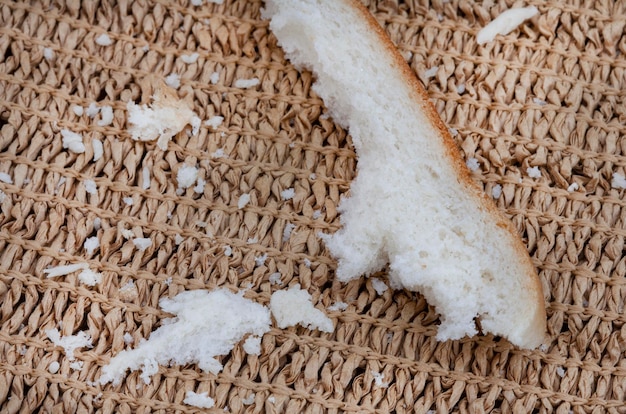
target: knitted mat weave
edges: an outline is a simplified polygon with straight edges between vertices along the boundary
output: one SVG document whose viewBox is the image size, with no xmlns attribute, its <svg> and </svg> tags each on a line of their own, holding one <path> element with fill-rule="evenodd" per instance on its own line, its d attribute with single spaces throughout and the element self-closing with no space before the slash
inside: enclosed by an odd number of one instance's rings
<svg viewBox="0 0 626 414">
<path fill-rule="evenodd" d="M 548 319 L 548 341 L 538 350 L 521 350 L 492 335 L 436 342 L 437 314 L 418 293 L 380 289 L 387 273 L 342 284 L 334 279 L 335 263 L 317 234 L 339 229 L 338 204 L 355 176 L 357 161 L 349 135 L 326 116 L 322 100 L 311 90 L 312 74 L 298 72 L 285 58 L 261 13 L 259 0 L 225 0 L 223 4 L 182 0 L 0 2 L 0 7 L 0 396 L 0 413 L 101 413 L 199 412 L 203 409 L 184 403 L 187 391 L 208 394 L 216 404 L 205 412 L 262 413 L 626 413 L 626 342 L 624 237 L 626 233 L 626 125 L 626 0 L 535 0 L 450 0 L 364 1 L 421 80 L 464 155 L 475 168 L 472 175 L 516 226 L 536 265 L 544 289 Z M 171 316 L 159 308 L 159 300 L 188 290 L 224 288 L 246 291 L 245 296 L 267 306 L 272 292 L 298 283 L 312 295 L 312 303 L 334 320 L 334 332 L 273 326 L 262 338 L 260 355 L 247 354 L 240 342 L 218 360 L 225 366 L 217 376 L 203 371 L 194 364 L 161 366 L 148 385 L 133 371 L 118 385 L 96 383 L 104 366 L 123 349 L 132 349 Z M 167 77 L 172 92 L 204 121 L 220 115 L 225 120 L 215 128 L 203 124 L 195 136 L 189 127 L 176 135 L 164 152 L 153 142 L 132 141 L 127 118 L 127 101 L 146 104 Z M 540 13 L 509 34 L 479 47 L 475 39 L 478 30 L 507 8 L 535 4 Z M 45 268 L 83 262 L 103 277 L 91 287 L 78 279 L 78 272 L 48 279 Z M 45 331 L 56 328 L 63 337 L 87 332 L 94 347 L 76 347 L 73 362 L 62 346 L 55 346 Z M 177 173 L 185 165 L 196 165 L 205 185 L 178 190 Z M 81 134 L 86 152 L 78 154 L 63 146 L 62 129 Z M 143 252 L 132 240 L 142 238 L 152 241 Z M 103 156 L 93 158 L 95 141 L 103 142 Z M 113 108 L 113 119 L 108 121 L 104 105 Z M 92 118 L 91 103 L 102 110 Z M 237 80 L 260 80 L 243 86 Z"/>
</svg>

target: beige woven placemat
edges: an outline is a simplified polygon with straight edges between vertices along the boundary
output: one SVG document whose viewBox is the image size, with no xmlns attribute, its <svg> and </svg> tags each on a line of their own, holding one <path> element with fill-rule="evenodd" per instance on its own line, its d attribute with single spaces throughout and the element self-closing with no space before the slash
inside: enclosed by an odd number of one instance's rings
<svg viewBox="0 0 626 414">
<path fill-rule="evenodd" d="M 473 177 L 491 194 L 501 192 L 496 203 L 513 220 L 533 257 L 545 290 L 550 338 L 543 349 L 527 352 L 491 336 L 439 343 L 434 340 L 438 316 L 420 296 L 404 291 L 377 292 L 370 279 L 341 284 L 333 279 L 335 264 L 316 234 L 338 229 L 337 206 L 355 174 L 356 160 L 348 135 L 325 116 L 321 100 L 311 91 L 312 75 L 298 72 L 287 62 L 260 15 L 261 1 L 226 1 L 222 5 L 159 1 L 0 2 L 0 171 L 0 237 L 0 413 L 26 412 L 195 412 L 199 409 L 182 403 L 187 390 L 206 392 L 216 400 L 215 412 L 381 412 L 623 413 L 626 388 L 625 262 L 623 256 L 626 229 L 623 191 L 626 109 L 626 1 L 620 0 L 576 1 L 469 1 L 461 0 L 369 1 L 369 6 L 421 79 L 465 155 L 479 162 Z M 123 335 L 146 339 L 169 315 L 159 309 L 158 300 L 189 289 L 249 288 L 246 296 L 267 305 L 271 292 L 298 283 L 310 293 L 319 309 L 344 301 L 348 309 L 326 312 L 337 324 L 332 335 L 302 328 L 273 329 L 263 337 L 261 355 L 247 355 L 240 344 L 221 359 L 225 369 L 217 376 L 201 372 L 196 366 L 162 367 L 147 386 L 134 371 L 118 386 L 94 384 L 108 360 L 127 346 Z M 126 117 L 126 102 L 148 103 L 157 83 L 173 72 L 181 77 L 176 92 L 203 120 L 219 114 L 225 121 L 216 130 L 203 126 L 197 136 L 180 133 L 165 151 L 130 139 Z M 534 4 L 541 14 L 509 35 L 479 48 L 474 40 L 478 29 L 507 7 Z M 104 278 L 93 288 L 78 281 L 76 274 L 46 279 L 44 268 L 85 261 Z M 76 365 L 43 332 L 54 327 L 64 336 L 88 331 L 94 346 L 75 350 Z M 197 164 L 206 183 L 201 194 L 190 189 L 177 193 L 176 174 L 183 164 Z M 92 104 L 112 106 L 115 117 L 110 125 L 98 126 L 99 117 L 77 116 L 72 107 Z M 79 156 L 62 147 L 62 128 L 82 134 L 87 151 Z M 124 234 L 151 239 L 153 245 L 141 253 Z M 234 87 L 236 79 L 256 79 L 261 83 L 248 89 Z M 93 162 L 92 141 L 103 141 L 103 157 Z M 101 246 L 88 255 L 83 242 L 97 236 Z M 96 44 L 96 38 L 105 32 L 111 40 L 109 47 Z M 86 192 L 85 180 L 95 180 L 97 194 Z M 252 196 L 249 205 L 237 207 L 241 194 Z M 199 54 L 196 63 L 184 63 L 183 55 Z M 150 188 L 145 190 L 144 167 L 149 170 Z M 283 285 L 269 281 L 279 271 Z M 292 200 L 280 195 L 293 188 Z M 132 281 L 137 290 L 120 289 Z M 294 231 L 283 241 L 286 226 Z"/>
</svg>

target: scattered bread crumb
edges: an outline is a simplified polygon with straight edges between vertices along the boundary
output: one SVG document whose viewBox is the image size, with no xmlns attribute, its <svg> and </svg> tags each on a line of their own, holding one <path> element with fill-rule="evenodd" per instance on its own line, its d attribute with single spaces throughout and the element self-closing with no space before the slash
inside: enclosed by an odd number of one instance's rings
<svg viewBox="0 0 626 414">
<path fill-rule="evenodd" d="M 79 332 L 75 335 L 61 336 L 59 330 L 55 328 L 44 331 L 55 346 L 58 346 L 64 348 L 65 354 L 69 361 L 75 360 L 74 351 L 78 348 L 88 347 L 89 348 L 93 347 L 91 340 L 91 338 L 87 332 Z"/>
<path fill-rule="evenodd" d="M 78 276 L 79 281 L 83 283 L 88 286 L 94 286 L 98 284 L 102 281 L 102 274 L 94 271 L 88 268 L 82 271 Z"/>
<path fill-rule="evenodd" d="M 124 285 L 119 289 L 118 293 L 121 300 L 126 301 L 133 301 L 138 297 L 139 293 L 136 284 L 131 280 Z"/>
<path fill-rule="evenodd" d="M 211 158 L 225 158 L 226 156 L 224 150 L 221 148 L 220 148 L 215 151 L 215 152 L 211 154 Z"/>
<path fill-rule="evenodd" d="M 149 248 L 152 244 L 152 240 L 149 238 L 133 238 L 133 243 L 138 250 L 142 252 Z"/>
<path fill-rule="evenodd" d="M 100 248 L 100 242 L 97 236 L 93 236 L 86 239 L 84 243 L 84 248 L 88 255 L 91 255 L 99 246 Z"/>
<path fill-rule="evenodd" d="M 535 97 L 531 100 L 533 100 L 533 104 L 534 103 L 541 106 L 545 106 L 547 103 L 546 101 Z"/>
<path fill-rule="evenodd" d="M 126 239 L 129 239 L 134 238 L 134 233 L 132 230 L 128 229 L 122 229 L 121 232 L 122 236 Z"/>
<path fill-rule="evenodd" d="M 199 54 L 196 52 L 195 52 L 188 55 L 187 54 L 183 55 L 181 55 L 181 59 L 184 63 L 189 64 L 197 63 L 195 62 L 198 60 Z"/>
<path fill-rule="evenodd" d="M 205 125 L 215 130 L 216 129 L 223 123 L 224 117 L 222 116 L 218 116 L 216 115 L 204 121 Z"/>
<path fill-rule="evenodd" d="M 71 108 L 75 115 L 79 116 L 79 117 L 83 115 L 84 113 L 84 108 L 81 106 L 77 105 L 73 105 L 72 108 Z"/>
<path fill-rule="evenodd" d="M 388 382 L 384 382 L 384 374 L 372 370 L 371 373 L 374 378 L 374 385 L 381 388 L 386 388 L 390 385 L 389 384 Z"/>
<path fill-rule="evenodd" d="M 132 344 L 134 341 L 134 339 L 132 335 L 128 332 L 127 332 L 123 334 L 123 339 L 126 345 L 127 344 Z"/>
<path fill-rule="evenodd" d="M 108 364 L 102 368 L 102 374 L 98 381 L 103 385 L 111 381 L 114 385 L 119 384 L 128 369 L 132 371 L 142 370 L 141 379 L 150 384 L 150 376 L 158 372 L 158 365 L 184 365 L 192 363 L 197 364 L 201 370 L 216 374 L 224 367 L 213 357 L 227 354 L 232 350 L 233 346 L 249 334 L 255 335 L 260 337 L 270 329 L 271 322 L 269 310 L 262 305 L 243 297 L 243 291 L 236 295 L 225 288 L 213 291 L 197 290 L 182 292 L 170 299 L 162 299 L 158 302 L 162 310 L 176 316 L 165 320 L 159 328 L 152 332 L 149 339 L 141 341 L 135 349 L 122 351 L 112 358 Z"/>
<path fill-rule="evenodd" d="M 282 240 L 283 242 L 287 242 L 290 238 L 293 231 L 296 227 L 297 226 L 291 223 L 287 223 L 283 231 L 283 236 Z"/>
<path fill-rule="evenodd" d="M 574 192 L 578 190 L 579 188 L 579 184 L 576 182 L 574 182 L 568 186 L 567 191 L 570 192 Z"/>
<path fill-rule="evenodd" d="M 388 290 L 388 286 L 381 280 L 377 278 L 371 278 L 371 282 L 372 286 L 377 293 L 378 295 L 382 295 Z"/>
<path fill-rule="evenodd" d="M 56 374 L 59 370 L 60 366 L 59 362 L 55 361 L 54 361 L 50 363 L 48 367 L 48 371 L 52 374 Z"/>
<path fill-rule="evenodd" d="M 261 256 L 257 257 L 254 258 L 256 267 L 259 267 L 263 265 L 267 259 L 268 255 L 266 254 L 262 254 Z"/>
<path fill-rule="evenodd" d="M 179 244 L 183 243 L 184 239 L 180 234 L 176 234 L 174 240 L 176 245 L 181 245 Z"/>
<path fill-rule="evenodd" d="M 626 178 L 624 175 L 617 173 L 613 173 L 612 178 L 611 184 L 612 188 L 619 189 L 626 189 Z"/>
<path fill-rule="evenodd" d="M 563 378 L 565 375 L 565 370 L 564 368 L 559 366 L 559 367 L 556 368 L 556 372 L 559 377 Z"/>
<path fill-rule="evenodd" d="M 97 195 L 97 185 L 94 180 L 89 179 L 85 179 L 87 180 L 84 180 L 83 184 L 87 193 L 93 195 Z"/>
<path fill-rule="evenodd" d="M 68 149 L 72 152 L 79 154 L 85 152 L 85 147 L 83 141 L 82 135 L 78 134 L 66 129 L 62 129 L 61 132 L 63 143 L 63 148 Z"/>
<path fill-rule="evenodd" d="M 250 79 L 239 79 L 234 82 L 234 87 L 237 88 L 247 89 L 256 86 L 261 82 L 258 78 L 252 78 Z"/>
<path fill-rule="evenodd" d="M 213 398 L 209 397 L 207 392 L 201 393 L 196 393 L 192 391 L 187 391 L 185 398 L 182 402 L 188 405 L 200 408 L 212 408 L 215 406 L 215 402 Z M 199 0 L 200 4 L 203 0 Z"/>
<path fill-rule="evenodd" d="M 498 199 L 501 196 L 502 192 L 502 186 L 499 184 L 497 184 L 493 186 L 492 191 L 492 196 L 494 199 Z"/>
<path fill-rule="evenodd" d="M 505 11 L 483 28 L 479 32 L 476 37 L 477 43 L 481 45 L 488 42 L 493 41 L 498 34 L 503 35 L 507 35 L 515 29 L 526 20 L 531 18 L 538 13 L 538 9 L 534 6 L 518 8 L 513 8 Z"/>
<path fill-rule="evenodd" d="M 177 175 L 178 189 L 187 189 L 195 184 L 198 178 L 198 169 L 194 166 L 190 166 L 185 164 L 178 169 Z"/>
<path fill-rule="evenodd" d="M 113 42 L 111 38 L 105 33 L 103 33 L 96 37 L 95 42 L 99 45 L 104 46 L 108 46 L 112 44 Z"/>
<path fill-rule="evenodd" d="M 53 59 L 55 55 L 53 50 L 51 48 L 47 47 L 46 46 L 43 50 L 43 55 L 46 60 L 51 60 Z"/>
<path fill-rule="evenodd" d="M 282 285 L 283 283 L 281 277 L 282 277 L 280 272 L 274 272 L 276 273 L 272 273 L 269 277 L 269 280 L 270 284 L 275 285 Z"/>
<path fill-rule="evenodd" d="M 85 263 L 78 263 L 76 264 L 62 265 L 45 269 L 43 271 L 47 278 L 52 278 L 56 277 L 63 276 L 73 273 L 80 270 L 87 269 L 89 264 Z"/>
<path fill-rule="evenodd" d="M 542 176 L 541 171 L 540 171 L 538 166 L 534 166 L 536 167 L 530 167 L 526 169 L 527 173 L 530 178 L 539 178 Z"/>
<path fill-rule="evenodd" d="M 461 83 L 463 84 L 459 84 L 456 89 L 458 94 L 460 95 L 464 93 L 466 91 L 466 87 L 465 84 Z"/>
<path fill-rule="evenodd" d="M 212 85 L 213 84 L 217 84 L 219 81 L 219 72 L 216 71 L 211 74 L 209 79 Z"/>
<path fill-rule="evenodd" d="M 81 361 L 76 360 L 76 361 L 70 363 L 69 365 L 70 369 L 77 371 L 78 371 L 82 370 L 84 363 L 85 362 Z"/>
<path fill-rule="evenodd" d="M 96 104 L 95 102 L 91 102 L 85 111 L 85 114 L 89 117 L 93 119 L 100 111 L 100 109 Z"/>
<path fill-rule="evenodd" d="M 326 316 L 323 312 L 313 306 L 311 295 L 305 290 L 300 289 L 300 285 L 297 284 L 287 290 L 278 290 L 273 293 L 270 300 L 270 309 L 277 323 L 277 326 L 282 329 L 291 326 L 300 325 L 312 329 L 317 329 L 324 332 L 332 332 L 334 328 L 332 320 Z"/>
<path fill-rule="evenodd" d="M 328 311 L 343 311 L 347 309 L 348 305 L 347 303 L 340 301 L 338 301 L 334 303 L 327 308 Z"/>
<path fill-rule="evenodd" d="M 206 182 L 203 178 L 198 177 L 197 180 L 196 185 L 193 189 L 195 193 L 202 194 L 204 193 Z"/>
<path fill-rule="evenodd" d="M 105 105 L 101 107 L 100 112 L 101 116 L 101 120 L 97 122 L 98 127 L 99 126 L 107 126 L 111 124 L 113 122 L 114 116 L 113 110 L 111 106 Z"/>
<path fill-rule="evenodd" d="M 469 169 L 473 172 L 478 171 L 480 167 L 480 163 L 479 162 L 476 158 L 469 158 L 466 160 L 466 164 Z"/>
<path fill-rule="evenodd" d="M 240 195 L 238 202 L 238 207 L 239 209 L 243 209 L 250 201 L 250 195 L 247 193 Z"/>
<path fill-rule="evenodd" d="M 150 188 L 151 184 L 151 177 L 150 170 L 146 165 L 142 170 L 142 188 L 143 190 L 147 190 Z"/>
<path fill-rule="evenodd" d="M 134 204 L 134 201 L 132 197 L 128 196 L 129 197 L 123 197 L 122 200 L 125 204 L 130 206 Z"/>
<path fill-rule="evenodd" d="M 98 217 L 96 217 L 93 221 L 93 226 L 94 230 L 98 231 L 101 227 L 101 219 Z"/>
<path fill-rule="evenodd" d="M 228 245 L 227 245 L 223 247 L 224 251 L 224 255 L 228 257 L 232 256 L 232 247 Z"/>
<path fill-rule="evenodd" d="M 93 162 L 97 161 L 102 158 L 104 150 L 103 149 L 103 144 L 101 140 L 93 138 L 92 142 L 93 154 Z"/>
<path fill-rule="evenodd" d="M 9 184 L 13 184 L 13 180 L 11 176 L 8 173 L 0 172 L 0 182 L 6 183 Z"/>
<path fill-rule="evenodd" d="M 255 393 L 251 393 L 251 394 L 246 397 L 247 398 L 242 399 L 242 404 L 245 405 L 252 405 L 254 402 L 256 395 Z"/>
<path fill-rule="evenodd" d="M 280 193 L 282 200 L 286 201 L 291 199 L 295 196 L 295 192 L 294 188 L 289 188 L 284 190 Z"/>
<path fill-rule="evenodd" d="M 0 192 L 0 203 L 2 203 L 8 198 L 6 193 L 4 193 L 1 189 Z"/>
<path fill-rule="evenodd" d="M 179 75 L 175 73 L 170 73 L 165 79 L 165 83 L 169 86 L 175 89 L 179 88 L 181 84 L 180 79 L 180 75 Z"/>
</svg>

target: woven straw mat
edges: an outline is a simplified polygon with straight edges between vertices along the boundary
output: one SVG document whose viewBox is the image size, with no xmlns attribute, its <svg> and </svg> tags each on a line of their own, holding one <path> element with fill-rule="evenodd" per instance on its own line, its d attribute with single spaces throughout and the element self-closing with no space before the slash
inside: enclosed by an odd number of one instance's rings
<svg viewBox="0 0 626 414">
<path fill-rule="evenodd" d="M 203 409 L 182 403 L 188 391 L 205 392 L 216 401 L 210 412 L 291 413 L 309 412 L 386 413 L 626 413 L 626 328 L 623 304 L 626 293 L 624 176 L 626 172 L 626 0 L 532 0 L 527 3 L 511 0 L 475 2 L 463 0 L 368 1 L 368 6 L 423 83 L 466 159 L 478 160 L 473 176 L 516 226 L 538 269 L 546 300 L 549 340 L 538 350 L 521 350 L 491 335 L 437 343 L 438 316 L 420 294 L 382 289 L 370 277 L 343 284 L 334 279 L 335 263 L 317 234 L 339 229 L 338 202 L 348 191 L 358 163 L 348 134 L 325 115 L 323 101 L 311 90 L 312 74 L 298 72 L 286 59 L 260 13 L 262 2 L 241 0 L 195 6 L 183 0 L 33 2 L 0 2 L 0 173 L 0 288 L 0 412 L 108 413 L 197 412 Z M 159 308 L 159 300 L 194 289 L 247 289 L 245 296 L 267 306 L 272 292 L 298 284 L 312 295 L 312 303 L 334 320 L 334 333 L 274 326 L 263 336 L 260 355 L 248 355 L 240 343 L 219 359 L 225 369 L 215 376 L 195 366 L 161 366 L 148 385 L 133 371 L 118 385 L 96 383 L 105 365 L 123 349 L 131 349 L 172 316 Z M 155 91 L 172 72 L 180 77 L 180 87 L 169 90 L 204 120 L 219 114 L 225 121 L 215 129 L 203 125 L 195 136 L 189 126 L 173 138 L 164 152 L 153 142 L 133 142 L 128 130 L 126 102 L 149 103 Z M 480 47 L 475 43 L 477 31 L 505 9 L 535 4 L 540 14 L 510 33 Z M 93 287 L 79 281 L 78 272 L 48 279 L 43 271 L 48 267 L 85 262 L 103 278 Z M 64 336 L 89 333 L 93 346 L 76 348 L 74 362 L 44 332 L 55 327 Z M 205 188 L 177 191 L 177 172 L 184 165 L 197 165 Z M 62 128 L 82 135 L 86 150 L 82 155 L 63 148 Z M 112 106 L 114 118 L 107 126 L 100 113 L 91 119 L 85 110 L 93 103 Z M 153 242 L 144 252 L 136 248 L 132 239 L 146 237 Z M 103 156 L 94 162 L 92 141 L 103 142 Z M 236 80 L 257 78 L 259 85 L 236 87 Z M 83 244 L 93 236 L 101 243 L 92 253 Z M 251 201 L 240 209 L 238 199 L 248 193 Z M 326 309 L 337 302 L 346 302 L 346 310 Z M 86 180 L 95 181 L 95 193 L 87 192 Z M 111 45 L 102 45 L 102 34 L 109 35 Z M 388 283 L 385 271 L 376 278 Z M 199 59 L 187 64 L 194 51 Z"/>
</svg>

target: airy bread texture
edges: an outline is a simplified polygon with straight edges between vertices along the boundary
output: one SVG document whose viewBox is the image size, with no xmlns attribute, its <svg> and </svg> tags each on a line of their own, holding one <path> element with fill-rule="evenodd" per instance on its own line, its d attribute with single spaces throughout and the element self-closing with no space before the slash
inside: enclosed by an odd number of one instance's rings
<svg viewBox="0 0 626 414">
<path fill-rule="evenodd" d="M 349 129 L 358 155 L 358 175 L 351 185 L 351 197 L 343 199 L 340 208 L 342 229 L 324 238 L 329 250 L 338 261 L 337 278 L 343 282 L 371 274 L 390 264 L 390 281 L 393 286 L 421 292 L 441 316 L 437 339 L 457 339 L 478 333 L 474 318 L 479 318 L 482 330 L 503 336 L 520 347 L 534 348 L 542 343 L 546 329 L 546 316 L 541 284 L 525 248 L 509 222 L 472 179 L 452 138 L 430 102 L 424 89 L 383 31 L 366 9 L 357 0 L 268 0 L 263 13 L 288 58 L 298 67 L 311 69 L 317 79 L 313 89 L 322 97 L 335 121 Z"/>
</svg>

